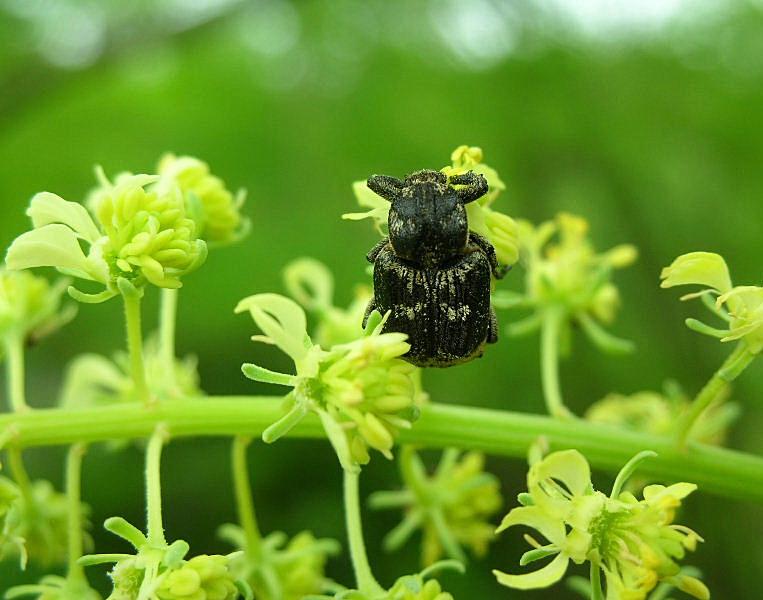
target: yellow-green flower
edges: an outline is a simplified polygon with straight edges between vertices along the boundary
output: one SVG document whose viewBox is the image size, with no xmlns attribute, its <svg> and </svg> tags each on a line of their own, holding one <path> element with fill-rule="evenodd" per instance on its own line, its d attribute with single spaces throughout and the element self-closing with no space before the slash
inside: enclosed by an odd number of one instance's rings
<svg viewBox="0 0 763 600">
<path fill-rule="evenodd" d="M 536 530 L 546 541 L 538 541 L 528 536 L 533 549 L 525 553 L 520 561 L 521 566 L 552 557 L 551 561 L 539 570 L 519 575 L 494 571 L 499 583 L 515 589 L 531 589 L 548 587 L 562 579 L 570 563 L 591 562 L 595 569 L 604 573 L 607 600 L 642 600 L 662 581 L 670 583 L 702 600 L 710 599 L 709 591 L 698 579 L 682 574 L 678 563 L 688 550 L 693 551 L 701 538 L 687 527 L 674 524 L 675 514 L 683 499 L 697 489 L 694 484 L 680 483 L 669 486 L 651 485 L 644 488 L 642 501 L 622 490 L 622 486 L 641 460 L 654 453 L 641 453 L 625 466 L 616 480 L 615 488 L 609 496 L 595 490 L 591 482 L 590 468 L 584 457 L 574 449 L 552 453 L 531 465 L 527 480 L 529 493 L 519 496 L 523 506 L 513 509 L 506 517 L 498 531 L 522 524 Z"/>
<path fill-rule="evenodd" d="M 181 277 L 202 264 L 206 256 L 206 246 L 203 240 L 197 238 L 195 222 L 187 217 L 183 197 L 177 188 L 161 194 L 151 187 L 159 177 L 129 174 L 119 177 L 113 185 L 102 175 L 101 187 L 90 198 L 94 219 L 82 205 L 46 192 L 38 194 L 32 199 L 28 213 L 35 228 L 15 239 L 8 251 L 6 263 L 11 270 L 39 267 L 54 267 L 67 274 L 103 285 L 105 289 L 96 295 L 86 294 L 72 288 L 70 292 L 78 300 L 96 302 L 111 298 L 119 293 L 117 282 L 124 278 L 138 288 L 148 283 L 165 288 L 181 287 Z"/>
<path fill-rule="evenodd" d="M 744 342 L 749 353 L 758 354 L 763 350 L 763 287 L 753 286 L 733 286 L 725 260 L 720 255 L 706 252 L 693 252 L 679 256 L 670 266 L 663 269 L 661 276 L 661 287 L 666 288 L 682 285 L 697 285 L 702 287 L 701 291 L 683 296 L 682 300 L 700 297 L 713 314 L 727 323 L 722 329 L 714 328 L 694 319 L 687 319 L 686 324 L 695 331 L 718 338 L 723 342 L 740 340 Z M 717 297 L 713 303 L 711 297 Z"/>
<path fill-rule="evenodd" d="M 78 356 L 68 365 L 58 403 L 63 407 L 80 408 L 142 401 L 130 372 L 129 356 L 119 351 L 112 360 L 104 356 L 90 353 Z M 143 355 L 147 384 L 153 398 L 172 399 L 194 398 L 202 396 L 204 391 L 200 390 L 196 356 L 174 359 L 173 377 L 167 377 L 165 360 L 161 353 L 157 336 L 152 336 L 145 342 Z"/>
<path fill-rule="evenodd" d="M 545 222 L 536 227 L 526 221 L 519 221 L 521 248 L 520 262 L 526 270 L 525 293 L 520 295 L 507 292 L 496 294 L 494 299 L 497 306 L 507 308 L 528 308 L 534 311 L 532 316 L 512 326 L 510 332 L 524 334 L 537 330 L 543 323 L 543 315 L 549 311 L 559 313 L 566 329 L 561 338 L 568 339 L 570 321 L 576 321 L 595 344 L 607 351 L 620 352 L 630 350 L 630 343 L 612 336 L 601 326 L 612 323 L 620 306 L 620 294 L 611 281 L 612 271 L 633 264 L 638 254 L 632 245 L 617 246 L 603 253 L 597 253 L 588 237 L 588 224 L 585 219 L 568 213 L 559 213 L 554 220 Z"/>
<path fill-rule="evenodd" d="M 113 591 L 106 600 L 237 600 L 242 589 L 249 589 L 236 580 L 230 569 L 230 562 L 236 555 L 200 555 L 186 560 L 189 547 L 185 541 L 179 540 L 171 544 L 152 542 L 138 529 L 119 516 L 106 520 L 105 528 L 130 543 L 136 550 L 135 554 L 110 554 L 85 556 L 78 562 L 87 566 L 108 563 L 116 563 L 109 574 L 113 584 Z"/>
<path fill-rule="evenodd" d="M 296 375 L 279 373 L 251 364 L 241 367 L 245 375 L 253 380 L 293 387 L 294 391 L 289 396 L 289 409 L 286 415 L 262 434 L 265 441 L 272 442 L 286 433 L 310 411 L 318 415 L 343 467 L 352 470 L 369 461 L 368 448 L 374 448 L 389 458 L 398 429 L 410 427 L 418 412 L 416 405 L 417 391 L 414 367 L 400 358 L 409 350 L 405 334 L 381 332 L 381 324 L 364 336 L 350 343 L 336 345 L 327 350 L 313 343 L 306 330 L 306 316 L 301 307 L 292 300 L 276 294 L 258 294 L 240 302 L 235 312 L 249 312 L 265 336 L 254 336 L 254 340 L 276 345 L 295 362 Z"/>
<path fill-rule="evenodd" d="M 6 500 L 13 495 L 13 501 L 7 506 L 3 521 L 3 528 L 0 534 L 0 557 L 11 556 L 18 556 L 22 565 L 26 564 L 27 559 L 42 566 L 63 564 L 67 557 L 68 500 L 66 495 L 55 490 L 50 481 L 38 480 L 30 483 L 28 492 L 24 493 L 6 480 L 0 487 Z M 84 516 L 90 511 L 86 504 L 82 504 L 81 509 Z"/>
<path fill-rule="evenodd" d="M 451 558 L 464 562 L 466 558 L 460 546 L 467 546 L 478 556 L 485 556 L 489 544 L 495 537 L 495 527 L 489 520 L 503 505 L 498 479 L 484 470 L 484 454 L 473 452 L 462 454 L 459 450 L 451 449 L 446 450 L 438 467 L 432 476 L 428 476 L 417 454 L 411 448 L 404 448 L 400 458 L 402 475 L 405 487 L 402 491 L 378 492 L 370 497 L 370 506 L 381 509 L 401 508 L 406 512 L 403 521 L 386 536 L 385 541 L 386 550 L 399 549 L 418 528 L 423 532 L 422 551 L 422 561 L 425 566 L 433 564 L 445 554 Z"/>
<path fill-rule="evenodd" d="M 189 156 L 178 156 L 168 153 L 161 158 L 158 165 L 158 173 L 162 178 L 158 185 L 159 189 L 166 189 L 169 193 L 174 185 L 178 186 L 185 197 L 187 213 L 197 224 L 198 236 L 211 244 L 226 244 L 238 241 L 248 233 L 251 222 L 240 213 L 245 201 L 246 194 L 242 189 L 235 195 L 229 191 L 223 181 L 211 173 L 208 164 L 196 158 Z"/>
<path fill-rule="evenodd" d="M 490 208 L 499 195 L 505 189 L 505 185 L 498 175 L 496 171 L 482 162 L 482 150 L 477 147 L 459 146 L 451 155 L 452 164 L 443 168 L 442 172 L 451 177 L 471 171 L 486 176 L 489 188 L 488 193 L 477 201 L 469 203 L 466 207 L 470 229 L 484 236 L 494 246 L 498 260 L 501 264 L 509 266 L 516 262 L 519 254 L 518 226 L 511 217 Z M 359 205 L 370 210 L 362 213 L 348 213 L 343 215 L 344 219 L 357 220 L 371 218 L 380 234 L 385 235 L 390 204 L 369 189 L 365 181 L 355 181 L 353 185 L 353 191 Z"/>
<path fill-rule="evenodd" d="M 231 569 L 238 579 L 247 581 L 258 600 L 301 600 L 307 596 L 319 594 L 331 588 L 333 583 L 325 576 L 325 567 L 328 557 L 339 552 L 339 544 L 333 539 L 316 539 L 309 531 L 304 531 L 288 540 L 285 534 L 279 532 L 273 533 L 261 540 L 260 546 L 254 556 L 247 553 L 245 535 L 240 527 L 233 525 L 224 525 L 219 535 L 241 550 L 231 562 Z"/>
<path fill-rule="evenodd" d="M 590 421 L 648 433 L 659 436 L 668 436 L 675 433 L 676 424 L 680 422 L 690 407 L 690 399 L 676 386 L 666 386 L 665 392 L 643 391 L 628 395 L 613 393 L 609 394 L 591 406 L 586 413 L 585 418 Z M 713 405 L 707 410 L 703 412 L 692 429 L 691 436 L 696 441 L 713 445 L 724 444 L 729 426 L 739 415 L 739 405 L 727 402 L 728 388 L 716 398 Z"/>
<path fill-rule="evenodd" d="M 4 597 L 8 600 L 30 596 L 34 596 L 38 600 L 103 600 L 98 592 L 91 588 L 84 578 L 66 578 L 54 575 L 50 575 L 41 579 L 38 584 L 17 586 L 7 591 Z"/>
<path fill-rule="evenodd" d="M 15 339 L 35 341 L 54 331 L 71 319 L 75 312 L 73 306 L 61 308 L 61 299 L 69 283 L 63 279 L 52 286 L 46 278 L 23 272 L 1 269 L 0 274 L 0 340 Z"/>
<path fill-rule="evenodd" d="M 462 564 L 456 561 L 442 561 L 435 564 L 418 574 L 400 577 L 389 590 L 384 591 L 381 595 L 370 596 L 357 590 L 342 589 L 334 595 L 311 596 L 310 599 L 321 600 L 453 600 L 453 596 L 449 593 L 445 592 L 438 581 L 429 577 L 437 572 L 447 569 L 463 573 L 464 569 Z"/>
</svg>

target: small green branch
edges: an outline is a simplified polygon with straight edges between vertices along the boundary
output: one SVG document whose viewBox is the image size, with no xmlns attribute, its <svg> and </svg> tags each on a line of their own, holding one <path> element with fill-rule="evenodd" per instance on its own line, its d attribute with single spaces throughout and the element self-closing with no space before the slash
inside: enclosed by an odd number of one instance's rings
<svg viewBox="0 0 763 600">
<path fill-rule="evenodd" d="M 34 507 L 32 484 L 23 462 L 21 448 L 15 444 L 7 448 L 8 462 L 13 479 L 18 486 L 22 497 L 28 507 Z"/>
<path fill-rule="evenodd" d="M 560 418 L 569 418 L 573 416 L 564 404 L 559 381 L 559 336 L 565 313 L 560 309 L 549 308 L 543 315 L 541 330 L 541 373 L 543 393 L 548 412 L 552 416 Z"/>
<path fill-rule="evenodd" d="M 147 383 L 143 355 L 143 347 L 141 317 L 141 297 L 137 294 L 126 294 L 122 294 L 124 303 L 128 349 L 129 353 L 131 374 L 138 397 L 147 405 L 151 402 L 150 394 Z"/>
<path fill-rule="evenodd" d="M 78 443 L 72 445 L 69 449 L 66 462 L 66 487 L 68 510 L 68 576 L 70 580 L 85 580 L 83 567 L 77 562 L 83 553 L 83 535 L 81 501 L 81 476 L 82 460 L 87 448 L 84 444 Z"/>
<path fill-rule="evenodd" d="M 359 495 L 359 474 L 345 469 L 343 473 L 344 477 L 344 499 L 346 515 L 346 524 L 351 557 L 356 579 L 357 587 L 360 592 L 368 596 L 382 595 L 384 591 L 374 577 L 367 556 L 363 534 Z"/>
<path fill-rule="evenodd" d="M 6 339 L 6 367 L 8 396 L 11 409 L 15 412 L 24 411 L 30 409 L 26 403 L 25 392 L 25 364 L 24 347 L 25 343 L 23 335 L 9 335 Z"/>
<path fill-rule="evenodd" d="M 165 372 L 164 376 L 168 379 L 168 389 L 174 389 L 174 369 L 176 353 L 176 327 L 178 294 L 178 290 L 174 289 L 162 289 L 161 294 L 160 329 L 160 350 Z"/>
<path fill-rule="evenodd" d="M 161 479 L 161 457 L 163 447 L 168 437 L 168 432 L 165 424 L 158 424 L 148 443 L 146 454 L 145 477 L 146 485 L 147 537 L 149 543 L 155 546 L 166 546 L 162 516 Z"/>
<path fill-rule="evenodd" d="M 579 450 L 595 468 L 615 473 L 636 454 L 648 448 L 660 455 L 639 467 L 640 473 L 656 480 L 694 482 L 705 492 L 763 503 L 763 457 L 689 441 L 688 449 L 678 449 L 673 436 L 657 436 L 580 420 L 568 421 L 538 415 L 454 405 L 439 405 L 434 403 L 422 408 L 420 417 L 411 430 L 401 431 L 400 443 L 433 448 L 457 447 L 526 460 L 528 448 L 541 436 L 547 439 L 550 451 L 573 448 Z M 283 415 L 283 397 L 212 397 L 166 401 L 148 408 L 138 403 L 83 409 L 39 409 L 23 413 L 0 415 L 0 431 L 14 430 L 13 443 L 19 447 L 65 445 L 74 443 L 146 438 L 163 422 L 175 438 L 187 436 L 257 436 Z M 318 418 L 311 414 L 307 416 L 288 433 L 290 437 L 324 439 L 325 434 Z"/>
<path fill-rule="evenodd" d="M 677 434 L 680 448 L 685 446 L 697 421 L 705 411 L 718 397 L 722 393 L 726 386 L 737 378 L 754 359 L 757 355 L 750 352 L 745 342 L 741 341 L 719 369 L 713 375 L 692 402 L 687 412 L 678 423 Z"/>
<path fill-rule="evenodd" d="M 243 436 L 236 436 L 233 440 L 231 454 L 232 474 L 239 522 L 244 532 L 246 546 L 244 551 L 253 559 L 259 558 L 261 545 L 261 533 L 258 527 L 252 492 L 250 483 L 247 456 L 247 452 L 251 439 Z"/>
<path fill-rule="evenodd" d="M 604 600 L 604 597 L 601 584 L 601 570 L 598 561 L 592 561 L 590 568 L 591 598 L 591 600 Z"/>
</svg>

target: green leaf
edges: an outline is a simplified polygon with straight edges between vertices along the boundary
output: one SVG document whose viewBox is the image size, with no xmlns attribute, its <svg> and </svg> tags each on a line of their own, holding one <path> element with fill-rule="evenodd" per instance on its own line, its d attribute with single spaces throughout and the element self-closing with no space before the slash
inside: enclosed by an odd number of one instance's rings
<svg viewBox="0 0 763 600">
<path fill-rule="evenodd" d="M 108 531 L 127 541 L 137 549 L 146 544 L 147 540 L 146 536 L 137 528 L 121 517 L 111 517 L 106 520 L 103 527 Z"/>
<path fill-rule="evenodd" d="M 272 371 L 260 366 L 249 363 L 242 364 L 242 373 L 248 378 L 255 381 L 295 387 L 299 380 L 296 376 Z"/>
</svg>

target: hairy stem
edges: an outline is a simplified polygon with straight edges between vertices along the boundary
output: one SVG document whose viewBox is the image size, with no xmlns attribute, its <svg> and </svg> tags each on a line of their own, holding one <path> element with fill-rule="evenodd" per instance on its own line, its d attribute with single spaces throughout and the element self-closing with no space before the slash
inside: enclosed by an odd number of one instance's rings
<svg viewBox="0 0 763 600">
<path fill-rule="evenodd" d="M 158 424 L 149 440 L 146 452 L 145 479 L 146 483 L 147 537 L 150 544 L 158 546 L 166 545 L 162 516 L 161 481 L 161 458 L 163 446 L 168 436 L 167 429 L 163 424 Z"/>
<path fill-rule="evenodd" d="M 359 474 L 345 469 L 343 473 L 344 477 L 344 498 L 346 517 L 346 523 L 350 552 L 358 590 L 368 596 L 375 596 L 385 593 L 374 577 L 368 559 L 363 534 L 359 495 Z"/>
<path fill-rule="evenodd" d="M 25 391 L 25 370 L 24 339 L 22 335 L 9 335 L 6 340 L 6 367 L 8 396 L 11 409 L 15 412 L 25 411 L 30 407 L 26 404 Z"/>
<path fill-rule="evenodd" d="M 175 373 L 174 368 L 176 349 L 176 327 L 178 294 L 178 290 L 174 289 L 162 289 L 161 294 L 160 329 L 160 349 L 161 359 L 164 366 L 164 376 L 167 380 L 168 388 L 174 390 L 174 377 Z"/>
<path fill-rule="evenodd" d="M 146 404 L 150 404 L 151 400 L 146 378 L 143 356 L 143 346 L 141 324 L 141 298 L 137 295 L 123 294 L 126 324 L 127 342 L 130 360 L 131 374 L 138 397 Z"/>
<path fill-rule="evenodd" d="M 694 482 L 705 492 L 711 492 L 725 497 L 763 502 L 763 458 L 731 450 L 690 441 L 686 449 L 677 448 L 674 436 L 658 436 L 580 420 L 570 421 L 508 411 L 432 403 L 421 408 L 421 417 L 410 430 L 401 431 L 399 442 L 433 448 L 455 447 L 526 459 L 528 449 L 541 435 L 547 439 L 550 451 L 573 448 L 582 452 L 594 467 L 615 473 L 636 454 L 647 449 L 657 452 L 659 456 L 644 463 L 639 469 L 640 473 L 658 480 Z M 283 414 L 281 397 L 212 397 L 166 401 L 149 408 L 138 403 L 81 409 L 39 409 L 18 414 L 0 414 L 0 431 L 13 430 L 13 444 L 23 447 L 56 445 L 149 437 L 158 424 L 165 423 L 174 437 L 191 436 L 257 436 Z M 325 434 L 318 418 L 310 413 L 288 433 L 290 437 L 323 439 Z"/>
<path fill-rule="evenodd" d="M 250 557 L 256 559 L 260 556 L 261 533 L 258 527 L 249 476 L 247 456 L 247 449 L 252 439 L 242 436 L 236 436 L 233 441 L 231 455 L 232 472 L 236 501 L 239 522 L 244 532 L 246 545 L 245 550 Z"/>
<path fill-rule="evenodd" d="M 25 467 L 23 461 L 21 450 L 18 446 L 14 445 L 7 448 L 8 462 L 12 476 L 20 491 L 21 495 L 27 506 L 31 509 L 34 505 L 33 499 L 32 484 Z"/>
<path fill-rule="evenodd" d="M 569 418 L 573 416 L 564 404 L 559 381 L 559 336 L 565 313 L 560 309 L 551 308 L 546 311 L 543 317 L 541 331 L 541 373 L 543 393 L 548 413 L 554 417 L 563 418 Z"/>
<path fill-rule="evenodd" d="M 81 501 L 81 476 L 82 460 L 87 448 L 84 444 L 78 443 L 72 445 L 69 449 L 66 462 L 66 489 L 68 509 L 68 577 L 73 580 L 84 580 L 84 570 L 77 560 L 83 555 L 83 535 Z"/>
<path fill-rule="evenodd" d="M 734 350 L 700 391 L 691 404 L 687 412 L 678 423 L 677 433 L 679 446 L 684 447 L 691 434 L 693 428 L 697 421 L 705 411 L 718 397 L 728 384 L 736 379 L 752 361 L 757 356 L 748 350 L 746 343 L 743 341 L 738 343 Z"/>
</svg>

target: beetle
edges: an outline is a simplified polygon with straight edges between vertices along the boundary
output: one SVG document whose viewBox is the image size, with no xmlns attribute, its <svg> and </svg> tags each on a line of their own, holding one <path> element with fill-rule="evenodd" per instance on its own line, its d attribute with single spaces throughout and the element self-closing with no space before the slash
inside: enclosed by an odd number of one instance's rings
<svg viewBox="0 0 763 600">
<path fill-rule="evenodd" d="M 388 219 L 388 234 L 371 249 L 366 258 L 373 264 L 374 294 L 363 318 L 363 328 L 374 310 L 388 315 L 383 330 L 406 333 L 411 348 L 403 358 L 418 366 L 446 367 L 466 362 L 483 354 L 485 344 L 495 343 L 498 339 L 496 314 L 490 302 L 491 274 L 500 280 L 509 269 L 499 265 L 494 248 L 487 239 L 469 229 L 465 205 L 487 194 L 488 186 L 485 177 L 472 171 L 449 178 L 440 171 L 426 169 L 409 174 L 403 180 L 385 175 L 373 175 L 366 181 L 371 190 L 391 203 Z"/>
</svg>

